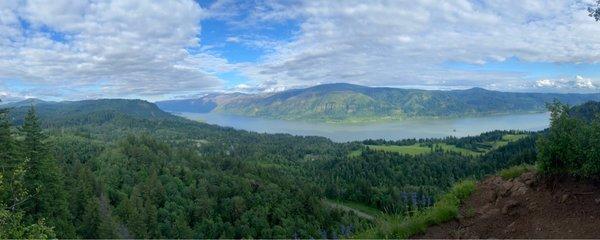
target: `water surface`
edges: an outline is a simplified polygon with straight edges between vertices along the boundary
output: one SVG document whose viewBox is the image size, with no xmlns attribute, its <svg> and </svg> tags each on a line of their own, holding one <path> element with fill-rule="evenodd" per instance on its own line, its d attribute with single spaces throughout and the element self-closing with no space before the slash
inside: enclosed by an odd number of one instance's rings
<svg viewBox="0 0 600 240">
<path fill-rule="evenodd" d="M 449 119 L 405 120 L 401 121 L 378 123 L 350 124 L 334 124 L 294 121 L 278 120 L 211 113 L 176 113 L 179 115 L 191 119 L 213 124 L 262 133 L 287 133 L 295 135 L 313 135 L 326 137 L 339 142 L 370 139 L 381 139 L 394 140 L 410 138 L 425 138 L 455 136 L 459 137 L 479 134 L 483 132 L 495 130 L 525 130 L 536 131 L 549 127 L 549 113 L 520 114 L 496 116 Z"/>
</svg>

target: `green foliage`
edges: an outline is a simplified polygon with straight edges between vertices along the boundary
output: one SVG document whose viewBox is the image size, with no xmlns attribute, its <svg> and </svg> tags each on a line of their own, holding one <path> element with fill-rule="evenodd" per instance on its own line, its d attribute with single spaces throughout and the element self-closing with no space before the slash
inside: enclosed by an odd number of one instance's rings
<svg viewBox="0 0 600 240">
<path fill-rule="evenodd" d="M 497 174 L 505 180 L 510 180 L 520 176 L 524 173 L 527 172 L 531 171 L 535 171 L 535 166 L 529 164 L 525 164 L 521 165 L 513 166 L 512 167 L 500 170 Z"/>
<path fill-rule="evenodd" d="M 467 138 L 431 139 L 420 144 L 447 145 L 479 153 L 475 156 L 445 149 L 415 156 L 364 149 L 361 143 L 335 143 L 323 137 L 297 137 L 285 134 L 260 134 L 209 125 L 169 115 L 142 101 L 118 100 L 103 100 L 65 103 L 38 103 L 39 121 L 31 111 L 26 121 L 19 120 L 30 108 L 18 107 L 4 120 L 24 125 L 19 132 L 10 127 L 1 133 L 14 142 L 4 146 L 13 146 L 10 154 L 24 171 L 5 171 L 6 176 L 12 176 L 14 189 L 24 189 L 8 195 L 2 199 L 27 199 L 17 212 L 22 213 L 24 225 L 29 226 L 45 218 L 45 226 L 53 227 L 57 237 L 100 238 L 346 238 L 371 226 L 374 222 L 349 211 L 328 206 L 323 199 L 337 199 L 348 207 L 369 212 L 381 212 L 403 217 L 408 213 L 419 212 L 434 204 L 434 197 L 445 192 L 460 179 L 482 176 L 512 165 L 532 162 L 535 156 L 534 137 L 524 133 L 493 133 Z M 501 141 L 506 134 L 524 134 L 528 136 L 492 148 L 493 141 Z M 436 221 L 452 215 L 452 208 L 442 206 L 439 211 L 430 213 Z M 353 150 L 358 150 L 352 158 L 346 155 Z M 449 200 L 438 199 L 438 205 Z"/>
<path fill-rule="evenodd" d="M 363 234 L 357 236 L 361 238 L 399 238 L 404 239 L 423 232 L 426 230 L 428 226 L 435 225 L 449 221 L 453 219 L 458 215 L 460 203 L 472 194 L 475 190 L 475 182 L 471 180 L 465 180 L 454 185 L 449 192 L 445 194 L 431 207 L 414 213 L 406 217 L 398 216 L 390 218 L 390 221 L 378 224 L 373 230 L 367 231 Z"/>
<path fill-rule="evenodd" d="M 541 171 L 547 174 L 566 174 L 586 178 L 598 178 L 600 171 L 600 130 L 600 118 L 592 118 L 593 120 L 586 118 L 582 118 L 576 114 L 571 115 L 571 111 L 568 106 L 557 102 L 549 106 L 551 113 L 551 125 L 549 130 L 546 135 L 539 139 L 537 146 L 539 150 L 538 161 Z M 593 111 L 586 111 L 588 116 L 597 114 L 592 114 Z M 581 112 L 580 108 L 577 112 Z"/>
<path fill-rule="evenodd" d="M 379 151 L 394 152 L 402 154 L 416 155 L 423 154 L 431 153 L 433 150 L 432 148 L 419 144 L 416 144 L 412 145 L 405 146 L 387 145 L 367 145 L 368 148 Z"/>
<path fill-rule="evenodd" d="M 359 122 L 385 121 L 403 119 L 434 118 L 441 118 L 518 113 L 541 112 L 545 111 L 545 104 L 555 99 L 571 104 L 578 104 L 591 100 L 600 100 L 600 94 L 563 94 L 541 93 L 513 93 L 490 91 L 479 88 L 451 91 L 434 91 L 410 89 L 384 88 L 374 88 L 342 83 L 321 85 L 303 89 L 295 89 L 266 96 L 246 95 L 223 95 L 219 97 L 205 98 L 197 100 L 181 100 L 162 105 L 167 110 L 195 112 L 202 107 L 191 104 L 196 102 L 211 103 L 217 106 L 206 110 L 241 115 L 292 120 L 302 120 L 326 122 L 342 122 L 346 123 Z M 217 100 L 222 98 L 228 101 Z"/>
<path fill-rule="evenodd" d="M 46 143 L 46 137 L 43 133 L 33 107 L 31 107 L 27 114 L 23 125 L 21 129 L 21 133 L 24 138 L 22 145 L 23 156 L 26 162 L 26 173 L 24 181 L 27 192 L 31 193 L 31 198 L 23 204 L 27 217 L 31 219 L 47 219 L 48 223 L 55 227 L 59 237 L 67 238 L 75 236 L 74 227 L 70 221 L 71 217 L 69 213 L 66 198 L 66 194 L 63 188 L 62 175 L 60 170 L 55 160 L 50 154 L 49 149 Z"/>
<path fill-rule="evenodd" d="M 30 219 L 23 218 L 27 216 L 22 209 L 22 204 L 27 202 L 35 196 L 30 194 L 26 188 L 26 177 L 30 175 L 26 167 L 28 161 L 22 159 L 17 152 L 17 141 L 12 132 L 10 124 L 7 117 L 8 110 L 0 109 L 0 162 L 1 166 L 0 179 L 0 238 L 5 239 L 33 238 L 40 239 L 55 238 L 54 229 L 46 225 L 44 218 Z"/>
</svg>

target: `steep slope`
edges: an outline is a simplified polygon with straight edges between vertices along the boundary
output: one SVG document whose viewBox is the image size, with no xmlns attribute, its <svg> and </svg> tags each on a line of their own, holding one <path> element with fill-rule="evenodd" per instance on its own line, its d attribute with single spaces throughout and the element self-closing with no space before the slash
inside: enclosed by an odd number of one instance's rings
<svg viewBox="0 0 600 240">
<path fill-rule="evenodd" d="M 241 93 L 225 93 L 221 94 L 217 93 L 209 94 L 196 99 L 168 100 L 169 101 L 160 101 L 155 104 L 161 109 L 165 111 L 172 112 L 184 112 L 205 113 L 209 112 L 213 110 L 219 105 L 223 105 L 235 100 L 244 98 L 251 97 L 250 95 Z"/>
<path fill-rule="evenodd" d="M 461 206 L 459 219 L 429 228 L 425 234 L 415 237 L 422 238 L 446 239 L 451 238 L 510 238 L 525 239 L 534 238 L 557 239 L 569 238 L 573 239 L 596 238 L 600 237 L 600 229 L 596 226 L 600 225 L 600 189 L 593 184 L 569 179 L 561 181 L 552 181 L 544 179 L 532 172 L 528 172 L 512 180 L 504 180 L 498 176 L 492 176 L 478 184 L 476 192 Z"/>
<path fill-rule="evenodd" d="M 515 93 L 491 91 L 480 88 L 476 88 L 465 90 L 443 91 L 437 91 L 375 87 L 368 87 L 343 83 L 320 85 L 303 89 L 296 89 L 265 95 L 220 95 L 221 102 L 214 101 L 215 96 L 199 99 L 200 106 L 189 105 L 184 108 L 185 103 L 194 100 L 178 100 L 167 104 L 180 104 L 182 108 L 174 108 L 163 103 L 158 103 L 166 111 L 205 111 L 207 100 L 214 107 L 211 111 L 224 113 L 280 119 L 340 122 L 357 122 L 419 118 L 455 117 L 534 112 L 542 112 L 546 110 L 546 104 L 555 100 L 571 105 L 578 104 L 591 100 L 600 100 L 600 94 L 563 94 L 541 93 Z"/>
</svg>

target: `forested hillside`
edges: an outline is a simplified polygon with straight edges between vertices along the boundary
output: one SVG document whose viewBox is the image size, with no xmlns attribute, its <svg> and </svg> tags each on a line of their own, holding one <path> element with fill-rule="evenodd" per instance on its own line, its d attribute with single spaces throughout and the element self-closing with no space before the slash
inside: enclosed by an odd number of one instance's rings
<svg viewBox="0 0 600 240">
<path fill-rule="evenodd" d="M 265 95 L 246 95 L 240 94 L 208 95 L 199 99 L 177 100 L 157 103 L 163 110 L 179 112 L 214 112 L 280 119 L 334 122 L 355 122 L 378 121 L 418 118 L 445 118 L 471 116 L 482 116 L 500 114 L 539 112 L 546 112 L 546 104 L 557 100 L 566 104 L 574 105 L 593 100 L 600 101 L 600 94 L 564 94 L 542 93 L 516 93 L 491 91 L 480 88 L 474 88 L 466 90 L 439 91 L 375 87 L 368 87 L 341 83 L 320 85 L 303 89 L 296 89 Z"/>
<path fill-rule="evenodd" d="M 323 238 L 348 237 L 369 227 L 374 220 L 324 203 L 326 199 L 349 202 L 393 215 L 402 215 L 409 211 L 431 205 L 454 182 L 467 177 L 478 177 L 507 166 L 533 161 L 535 135 L 525 133 L 528 137 L 510 142 L 473 156 L 434 147 L 431 152 L 415 155 L 380 151 L 369 148 L 377 142 L 335 143 L 323 137 L 298 137 L 285 134 L 259 134 L 190 121 L 161 111 L 154 104 L 136 100 L 95 100 L 75 102 L 38 103 L 34 110 L 26 106 L 17 106 L 2 113 L 0 133 L 4 188 L 20 191 L 3 191 L 1 202 L 6 206 L 2 216 L 15 219 L 15 224 L 1 226 L 2 237 L 13 238 L 43 234 L 65 238 Z M 488 133 L 493 137 L 454 139 L 447 144 L 466 149 L 476 143 L 486 144 L 511 132 Z M 431 144 L 444 140 L 427 140 Z"/>
<path fill-rule="evenodd" d="M 550 128 L 540 134 L 537 144 L 537 160 L 535 166 L 517 166 L 500 171 L 497 176 L 491 176 L 471 187 L 473 196 L 461 198 L 448 213 L 444 221 L 433 221 L 420 215 L 407 219 L 396 225 L 396 231 L 379 228 L 374 235 L 394 237 L 402 236 L 407 237 L 441 239 L 453 238 L 462 239 L 474 238 L 497 239 L 509 238 L 524 239 L 596 239 L 600 234 L 598 227 L 600 221 L 597 217 L 600 213 L 598 206 L 600 202 L 600 189 L 598 185 L 600 170 L 599 154 L 600 150 L 600 102 L 590 102 L 573 107 L 556 102 L 549 106 L 551 113 L 551 121 Z"/>
</svg>

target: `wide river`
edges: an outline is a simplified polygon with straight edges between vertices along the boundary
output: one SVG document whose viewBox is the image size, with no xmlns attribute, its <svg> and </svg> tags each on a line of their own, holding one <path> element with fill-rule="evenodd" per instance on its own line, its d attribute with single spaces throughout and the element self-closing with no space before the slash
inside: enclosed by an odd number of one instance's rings
<svg viewBox="0 0 600 240">
<path fill-rule="evenodd" d="M 338 142 L 371 139 L 380 139 L 395 140 L 409 138 L 429 138 L 436 137 L 477 135 L 483 132 L 495 130 L 530 130 L 535 131 L 547 128 L 549 124 L 549 113 L 520 114 L 496 116 L 448 119 L 411 120 L 377 123 L 351 124 L 335 124 L 293 121 L 278 120 L 209 113 L 176 113 L 179 115 L 191 119 L 213 124 L 262 133 L 287 133 L 295 135 L 313 135 L 326 137 Z"/>
</svg>

